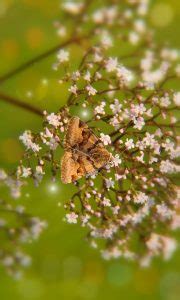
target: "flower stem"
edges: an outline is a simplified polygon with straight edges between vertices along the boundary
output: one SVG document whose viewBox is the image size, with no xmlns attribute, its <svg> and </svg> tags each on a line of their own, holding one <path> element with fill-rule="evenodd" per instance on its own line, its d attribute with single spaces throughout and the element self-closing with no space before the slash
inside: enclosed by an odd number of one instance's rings
<svg viewBox="0 0 180 300">
<path fill-rule="evenodd" d="M 30 112 L 42 117 L 44 112 L 39 109 L 27 103 L 25 103 L 18 99 L 8 95 L 1 93 L 0 94 L 0 101 L 3 101 L 11 104 L 17 107 L 19 107 Z"/>
<path fill-rule="evenodd" d="M 0 84 L 4 83 L 6 81 L 16 75 L 22 72 L 33 65 L 34 64 L 46 58 L 52 54 L 58 51 L 58 50 L 67 46 L 70 44 L 79 42 L 84 37 L 73 37 L 75 38 L 71 38 L 63 43 L 57 45 L 39 55 L 33 58 L 26 62 L 14 69 L 8 72 L 2 76 L 0 78 Z"/>
</svg>

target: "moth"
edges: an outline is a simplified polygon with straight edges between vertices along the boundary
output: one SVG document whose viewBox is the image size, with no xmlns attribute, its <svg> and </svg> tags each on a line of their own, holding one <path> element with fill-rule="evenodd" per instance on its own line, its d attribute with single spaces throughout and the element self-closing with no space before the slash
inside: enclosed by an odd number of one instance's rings
<svg viewBox="0 0 180 300">
<path fill-rule="evenodd" d="M 93 174 L 97 170 L 102 168 L 110 161 L 111 155 L 105 148 L 99 138 L 95 136 L 95 135 L 89 127 L 76 116 L 71 118 L 69 122 L 64 140 L 64 149 L 65 151 L 61 161 L 61 178 L 62 182 L 66 184 L 76 181 L 81 178 L 87 175 Z"/>
</svg>

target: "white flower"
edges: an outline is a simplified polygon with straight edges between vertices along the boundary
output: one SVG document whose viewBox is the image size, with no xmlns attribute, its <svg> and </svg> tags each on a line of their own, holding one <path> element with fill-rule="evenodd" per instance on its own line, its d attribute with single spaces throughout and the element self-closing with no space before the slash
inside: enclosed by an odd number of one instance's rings
<svg viewBox="0 0 180 300">
<path fill-rule="evenodd" d="M 89 71 L 88 70 L 84 76 L 84 80 L 89 81 L 87 82 L 91 81 L 91 75 Z"/>
<path fill-rule="evenodd" d="M 134 148 L 135 146 L 133 139 L 128 139 L 127 137 L 125 144 L 126 148 L 129 150 Z"/>
<path fill-rule="evenodd" d="M 150 251 L 155 255 L 161 254 L 160 253 L 161 251 L 163 255 L 165 260 L 166 260 L 170 259 L 173 253 L 176 249 L 177 248 L 177 244 L 175 240 L 172 238 L 154 233 L 152 233 L 150 238 L 146 243 Z"/>
<path fill-rule="evenodd" d="M 167 207 L 168 206 L 164 203 L 160 204 L 159 204 L 156 206 L 157 212 L 161 217 L 163 219 L 170 219 L 173 215 L 173 211 Z"/>
<path fill-rule="evenodd" d="M 120 126 L 120 121 L 118 117 L 119 116 L 113 116 L 115 117 L 111 118 L 110 123 L 115 129 L 118 129 Z"/>
<path fill-rule="evenodd" d="M 101 102 L 101 104 L 100 105 L 95 107 L 94 112 L 95 115 L 99 114 L 100 115 L 104 115 L 105 113 L 104 108 L 106 105 L 106 103 L 105 102 Z"/>
<path fill-rule="evenodd" d="M 118 99 L 115 99 L 114 102 L 114 104 L 111 104 L 110 107 L 114 115 L 115 114 L 116 114 L 120 112 L 122 107 L 122 104 L 120 104 Z"/>
<path fill-rule="evenodd" d="M 168 160 L 164 160 L 166 161 L 161 161 L 160 167 L 160 171 L 163 173 L 170 173 L 170 174 L 175 172 L 176 171 L 176 167 L 175 164 Z"/>
<path fill-rule="evenodd" d="M 134 202 L 138 204 L 144 204 L 148 201 L 149 197 L 144 193 L 143 192 L 139 192 L 134 198 Z"/>
<path fill-rule="evenodd" d="M 110 200 L 104 197 L 102 202 L 103 206 L 108 207 L 112 206 L 111 205 L 111 204 Z"/>
<path fill-rule="evenodd" d="M 163 48 L 161 52 L 161 57 L 166 60 L 174 61 L 178 59 L 179 55 L 179 54 L 178 50 L 174 49 Z"/>
<path fill-rule="evenodd" d="M 176 92 L 178 93 L 175 93 L 173 97 L 173 102 L 174 100 L 175 105 L 180 106 L 180 92 Z"/>
<path fill-rule="evenodd" d="M 80 14 L 84 6 L 84 4 L 82 3 L 76 3 L 72 1 L 67 1 L 65 4 L 64 2 L 62 6 L 64 10 L 73 15 L 77 15 Z"/>
<path fill-rule="evenodd" d="M 142 162 L 140 163 L 144 163 L 144 154 L 141 150 L 140 152 L 140 155 L 138 156 L 136 156 L 137 161 Z"/>
<path fill-rule="evenodd" d="M 163 252 L 164 258 L 165 260 L 169 260 L 172 256 L 177 247 L 177 243 L 175 239 L 167 237 L 163 236 L 165 237 L 162 237 L 162 241 L 164 246 L 163 248 Z"/>
<path fill-rule="evenodd" d="M 112 188 L 110 187 L 114 187 L 114 180 L 113 182 L 112 178 L 108 178 L 110 179 L 105 179 L 105 181 L 107 189 Z"/>
<path fill-rule="evenodd" d="M 92 94 L 92 96 L 96 95 L 97 91 L 97 90 L 90 85 L 89 84 L 86 88 L 87 92 L 88 90 L 88 95 L 91 96 Z"/>
<path fill-rule="evenodd" d="M 136 19 L 138 20 L 135 20 L 134 24 L 135 30 L 139 33 L 144 33 L 144 32 L 146 28 L 144 20 L 140 19 Z"/>
<path fill-rule="evenodd" d="M 118 154 L 116 154 L 115 157 L 112 157 L 111 162 L 112 165 L 116 167 L 123 162 L 122 161 L 121 159 L 120 159 Z"/>
<path fill-rule="evenodd" d="M 61 26 L 57 28 L 57 35 L 61 37 L 62 37 L 66 36 L 67 32 L 66 27 L 61 25 Z"/>
<path fill-rule="evenodd" d="M 104 10 L 102 9 L 98 10 L 97 10 L 93 13 L 92 18 L 95 23 L 100 24 L 104 22 Z"/>
<path fill-rule="evenodd" d="M 173 217 L 171 225 L 171 227 L 174 231 L 175 230 L 180 228 L 180 215 L 176 214 L 174 214 Z"/>
<path fill-rule="evenodd" d="M 134 117 L 132 118 L 136 117 L 141 116 L 146 112 L 146 108 L 143 103 L 135 105 L 133 104 L 131 105 L 130 112 L 131 117 Z"/>
<path fill-rule="evenodd" d="M 164 74 L 163 70 L 159 68 L 160 69 L 158 69 L 151 71 L 145 71 L 142 73 L 142 77 L 145 82 L 152 83 L 156 84 L 157 83 L 163 79 L 165 74 Z"/>
<path fill-rule="evenodd" d="M 123 66 L 119 66 L 117 69 L 117 77 L 121 79 L 124 83 L 128 83 L 132 81 L 133 80 L 133 76 L 132 72 Z"/>
<path fill-rule="evenodd" d="M 143 117 L 139 117 L 135 119 L 134 120 L 134 125 L 135 123 L 134 128 L 135 128 L 139 130 L 141 130 L 145 124 L 144 118 Z"/>
<path fill-rule="evenodd" d="M 71 76 L 72 80 L 75 81 L 79 80 L 81 75 L 79 71 L 74 71 Z"/>
<path fill-rule="evenodd" d="M 22 167 L 22 175 L 21 176 L 25 178 L 29 177 L 31 174 L 31 168 Z"/>
<path fill-rule="evenodd" d="M 120 250 L 119 251 L 118 247 L 114 247 L 111 249 L 109 249 L 101 251 L 102 257 L 106 260 L 110 260 L 111 258 L 115 258 L 115 259 L 119 258 L 122 254 Z"/>
<path fill-rule="evenodd" d="M 60 120 L 59 122 L 60 118 L 60 117 L 54 113 L 52 113 L 46 117 L 47 120 L 49 124 L 55 127 L 56 129 L 60 124 Z"/>
<path fill-rule="evenodd" d="M 139 34 L 138 36 L 137 32 L 132 31 L 131 33 L 130 31 L 129 37 L 129 41 L 132 45 L 136 45 L 139 41 Z"/>
<path fill-rule="evenodd" d="M 41 149 L 41 147 L 35 143 L 32 143 L 31 146 L 32 151 L 35 152 L 39 152 Z"/>
<path fill-rule="evenodd" d="M 85 215 L 81 217 L 82 225 L 82 226 L 86 226 L 84 225 L 89 221 L 90 217 L 87 213 L 86 215 Z"/>
<path fill-rule="evenodd" d="M 148 10 L 149 0 L 142 0 L 137 2 L 140 4 L 138 5 L 137 14 L 141 16 L 143 16 L 147 14 Z"/>
<path fill-rule="evenodd" d="M 32 237 L 33 239 L 37 239 L 43 230 L 44 229 L 47 227 L 47 222 L 43 221 L 42 222 L 39 218 L 35 217 L 33 218 L 31 218 L 31 229 Z"/>
<path fill-rule="evenodd" d="M 77 95 L 77 93 L 78 89 L 76 84 L 75 84 L 69 88 L 68 91 L 75 95 Z"/>
<path fill-rule="evenodd" d="M 68 223 L 75 223 L 73 224 L 77 223 L 78 215 L 74 212 L 70 212 L 72 213 L 66 214 L 66 218 Z"/>
<path fill-rule="evenodd" d="M 163 107 L 168 107 L 171 103 L 169 97 L 170 96 L 163 96 L 165 97 L 161 97 L 160 100 L 160 105 Z"/>
<path fill-rule="evenodd" d="M 63 63 L 69 61 L 69 52 L 65 50 L 61 49 L 58 53 L 57 56 L 57 60 L 58 58 L 59 63 Z"/>
<path fill-rule="evenodd" d="M 109 72 L 115 71 L 118 65 L 118 60 L 119 59 L 110 57 L 107 61 L 105 65 L 106 71 Z"/>
<path fill-rule="evenodd" d="M 109 34 L 108 32 L 104 31 L 101 36 L 101 43 L 104 48 L 107 49 L 111 47 L 112 47 L 113 43 L 112 38 Z"/>
<path fill-rule="evenodd" d="M 32 135 L 30 131 L 25 131 L 19 138 L 27 148 L 30 148 L 31 147 L 32 139 Z"/>
<path fill-rule="evenodd" d="M 98 54 L 100 53 L 95 52 L 94 56 L 93 60 L 94 58 L 94 62 L 101 62 L 103 58 L 102 55 Z"/>
<path fill-rule="evenodd" d="M 33 152 L 39 152 L 41 148 L 41 147 L 32 141 L 33 139 L 32 135 L 30 131 L 25 131 L 19 138 L 27 148 L 28 149 L 32 149 Z"/>
<path fill-rule="evenodd" d="M 6 172 L 2 169 L 0 169 L 0 180 L 4 180 L 8 177 L 7 176 Z"/>
<path fill-rule="evenodd" d="M 111 144 L 111 139 L 109 135 L 106 135 L 102 133 L 100 135 L 100 139 L 103 143 L 105 145 Z"/>
<path fill-rule="evenodd" d="M 158 137 L 162 137 L 163 134 L 160 128 L 159 128 L 155 131 L 154 135 Z"/>
</svg>

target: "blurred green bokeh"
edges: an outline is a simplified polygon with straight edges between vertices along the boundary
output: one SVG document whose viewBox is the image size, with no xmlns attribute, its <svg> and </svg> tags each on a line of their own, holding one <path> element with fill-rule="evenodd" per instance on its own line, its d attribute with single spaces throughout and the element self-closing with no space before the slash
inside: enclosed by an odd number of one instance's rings
<svg viewBox="0 0 180 300">
<path fill-rule="evenodd" d="M 26 247 L 26 251 L 33 257 L 33 263 L 21 280 L 15 281 L 7 276 L 2 268 L 0 271 L 0 299 L 5 300 L 36 300 L 57 299 L 84 300 L 129 299 L 148 299 L 179 300 L 180 294 L 180 259 L 177 252 L 169 263 L 156 260 L 150 268 L 143 270 L 136 265 L 122 260 L 106 262 L 102 260 L 99 253 L 89 247 L 85 240 L 85 231 L 77 226 L 69 225 L 62 221 L 64 213 L 63 207 L 57 205 L 65 201 L 69 194 L 68 187 L 64 187 L 60 182 L 52 183 L 48 178 L 43 181 L 41 188 L 37 189 L 31 184 L 24 193 L 20 203 L 25 203 L 29 212 L 48 220 L 49 226 L 38 241 Z M 61 1 L 57 0 L 0 0 L 0 76 L 14 67 L 57 44 L 58 38 L 53 27 L 52 23 L 59 18 Z M 54 55 L 34 66 L 3 84 L 1 90 L 43 109 L 55 111 L 66 101 L 66 93 L 57 82 L 51 68 Z M 18 140 L 18 136 L 26 129 L 37 131 L 41 128 L 41 121 L 39 117 L 5 103 L 0 102 L 0 165 L 11 170 L 17 163 L 23 150 Z M 173 47 L 180 47 L 180 0 L 153 0 L 148 21 L 156 28 L 156 38 L 161 41 L 165 41 Z M 26 94 L 33 91 L 31 99 Z M 49 82 L 44 81 L 47 77 Z"/>
</svg>

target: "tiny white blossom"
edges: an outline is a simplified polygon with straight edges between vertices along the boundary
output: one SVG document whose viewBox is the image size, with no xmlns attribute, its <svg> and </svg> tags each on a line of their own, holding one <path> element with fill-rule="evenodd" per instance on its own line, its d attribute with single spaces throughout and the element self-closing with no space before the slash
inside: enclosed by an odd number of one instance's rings
<svg viewBox="0 0 180 300">
<path fill-rule="evenodd" d="M 134 120 L 134 128 L 138 129 L 139 130 L 140 130 L 144 127 L 145 123 L 144 118 L 143 117 L 139 117 L 135 119 Z"/>
<path fill-rule="evenodd" d="M 75 223 L 73 224 L 77 223 L 78 215 L 76 213 L 72 212 L 68 214 L 66 214 L 66 219 L 68 223 Z"/>
<path fill-rule="evenodd" d="M 165 97 L 161 97 L 160 100 L 160 105 L 163 107 L 168 107 L 171 103 L 169 97 L 170 96 L 163 96 Z"/>
<path fill-rule="evenodd" d="M 123 162 L 122 161 L 121 159 L 120 159 L 118 154 L 116 154 L 113 158 L 112 156 L 111 163 L 112 165 L 116 167 Z"/>
<path fill-rule="evenodd" d="M 129 33 L 129 41 L 132 45 L 136 45 L 139 41 L 140 38 L 139 37 L 138 33 L 134 31 L 133 31 Z"/>
<path fill-rule="evenodd" d="M 102 202 L 103 206 L 108 207 L 112 206 L 111 205 L 111 204 L 110 200 L 104 197 Z"/>
<path fill-rule="evenodd" d="M 92 94 L 92 96 L 96 95 L 97 91 L 97 90 L 90 85 L 89 84 L 86 88 L 87 92 L 88 90 L 88 95 L 91 96 Z"/>
<path fill-rule="evenodd" d="M 115 71 L 118 65 L 118 60 L 119 59 L 110 57 L 107 61 L 105 65 L 105 67 L 108 73 L 109 72 Z"/>
<path fill-rule="evenodd" d="M 60 120 L 59 116 L 54 113 L 52 113 L 46 117 L 47 120 L 49 124 L 55 127 L 56 128 L 60 125 L 60 121 L 58 120 Z"/>
<path fill-rule="evenodd" d="M 92 81 L 91 80 L 91 75 L 89 71 L 88 70 L 84 76 L 84 79 L 88 82 Z"/>
<path fill-rule="evenodd" d="M 62 6 L 64 10 L 73 15 L 77 15 L 80 14 L 84 6 L 84 4 L 80 2 L 81 3 L 76 3 L 72 1 L 68 1 L 64 3 L 63 4 Z"/>
<path fill-rule="evenodd" d="M 31 168 L 23 167 L 22 168 L 22 175 L 21 176 L 25 178 L 29 177 L 31 174 Z"/>
<path fill-rule="evenodd" d="M 129 150 L 134 148 L 135 146 L 133 139 L 128 139 L 127 137 L 125 144 L 126 148 Z"/>
<path fill-rule="evenodd" d="M 163 161 L 165 160 L 161 161 L 160 167 L 160 171 L 163 173 L 170 173 L 170 174 L 175 172 L 176 171 L 176 167 L 174 163 L 173 163 L 169 160 L 167 160 Z"/>
<path fill-rule="evenodd" d="M 58 53 L 57 56 L 57 58 L 60 64 L 61 63 L 68 62 L 69 60 L 69 52 L 66 50 L 61 49 Z"/>
<path fill-rule="evenodd" d="M 101 43 L 104 48 L 107 49 L 111 47 L 112 47 L 113 43 L 112 37 L 111 37 L 107 31 L 104 31 L 101 36 Z"/>
<path fill-rule="evenodd" d="M 94 112 L 95 115 L 99 114 L 100 115 L 104 115 L 105 113 L 104 109 L 106 105 L 106 103 L 105 102 L 101 102 L 101 104 L 100 105 L 95 107 Z"/>
<path fill-rule="evenodd" d="M 107 146 L 107 145 L 111 144 L 111 139 L 109 135 L 106 135 L 102 133 L 100 135 L 100 139 L 103 143 L 103 144 Z"/>
<path fill-rule="evenodd" d="M 76 84 L 75 84 L 69 88 L 68 91 L 75 95 L 77 95 L 77 93 L 78 89 Z"/>
<path fill-rule="evenodd" d="M 110 107 L 113 113 L 116 114 L 120 112 L 122 107 L 122 104 L 120 104 L 118 99 L 115 99 L 114 102 L 114 104 L 111 104 Z"/>
<path fill-rule="evenodd" d="M 8 177 L 7 176 L 6 172 L 2 169 L 0 169 L 0 180 L 4 180 Z"/>
<path fill-rule="evenodd" d="M 161 217 L 163 219 L 170 219 L 172 217 L 173 213 L 171 209 L 167 207 L 168 206 L 164 203 L 160 204 L 159 204 L 156 206 L 157 212 Z"/>
<path fill-rule="evenodd" d="M 133 76 L 132 72 L 123 66 L 119 66 L 117 69 L 117 77 L 121 79 L 125 84 L 131 82 L 133 80 Z"/>
<path fill-rule="evenodd" d="M 110 179 L 105 179 L 106 186 L 108 189 L 112 187 L 114 187 L 114 180 L 113 182 L 112 178 L 108 178 Z"/>
<path fill-rule="evenodd" d="M 149 197 L 144 193 L 143 192 L 139 192 L 134 198 L 134 202 L 139 204 L 143 204 L 147 202 Z"/>
<path fill-rule="evenodd" d="M 175 105 L 180 106 L 180 92 L 176 92 L 178 93 L 175 93 L 173 97 L 173 102 L 174 100 Z"/>
</svg>

